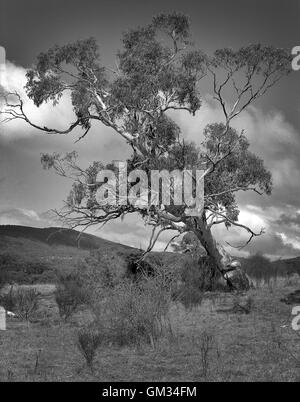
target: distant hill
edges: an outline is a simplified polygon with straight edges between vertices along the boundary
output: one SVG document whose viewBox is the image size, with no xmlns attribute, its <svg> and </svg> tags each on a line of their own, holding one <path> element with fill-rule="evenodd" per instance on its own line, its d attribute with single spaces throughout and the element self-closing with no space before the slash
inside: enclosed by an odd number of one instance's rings
<svg viewBox="0 0 300 402">
<path fill-rule="evenodd" d="M 124 272 L 128 267 L 128 261 L 134 256 L 140 253 L 138 249 L 103 239 L 99 237 L 69 229 L 64 229 L 55 227 L 49 228 L 38 228 L 22 226 L 5 225 L 0 227 L 0 275 L 4 270 L 12 281 L 25 283 L 42 282 L 51 282 L 55 281 L 55 276 L 57 272 L 64 272 L 72 270 L 77 267 L 81 260 L 88 257 L 91 251 L 97 252 L 99 264 L 108 261 L 120 272 Z M 183 264 L 184 256 L 176 253 L 154 252 L 149 255 L 149 260 L 164 261 L 168 266 L 173 267 L 179 264 Z"/>
<path fill-rule="evenodd" d="M 240 260 L 245 271 L 250 277 L 258 279 L 270 277 L 277 277 L 275 276 L 284 277 L 296 274 L 300 275 L 300 257 L 281 259 L 271 261 L 267 259 L 265 260 L 259 256 L 253 256 L 254 262 L 252 258 L 247 259 L 245 258 L 237 258 Z"/>
<path fill-rule="evenodd" d="M 85 233 L 81 233 L 75 230 L 69 229 L 63 229 L 58 227 L 42 228 L 29 227 L 25 226 L 4 225 L 0 225 L 0 237 L 7 236 L 13 238 L 23 238 L 29 240 L 38 241 L 48 245 L 65 246 L 86 250 L 98 249 L 104 247 L 119 247 L 129 249 L 131 247 L 109 241 L 93 235 Z"/>
<path fill-rule="evenodd" d="M 291 274 L 294 273 L 298 273 L 300 276 L 300 257 L 294 257 L 296 258 L 283 259 L 272 262 L 274 263 L 272 264 L 280 270 L 281 269 L 286 270 L 286 272 Z"/>
<path fill-rule="evenodd" d="M 20 283 L 51 282 L 56 281 L 57 272 L 64 272 L 73 270 L 83 258 L 87 258 L 92 250 L 97 250 L 103 254 L 109 255 L 109 258 L 117 258 L 119 254 L 129 254 L 136 249 L 106 240 L 99 237 L 69 229 L 64 229 L 55 227 L 47 228 L 38 228 L 22 226 L 4 225 L 0 227 L 0 276 L 5 274 L 12 281 Z M 124 256 L 120 261 L 119 265 L 123 264 Z"/>
<path fill-rule="evenodd" d="M 54 273 L 73 270 L 81 260 L 88 257 L 91 251 L 97 252 L 100 263 L 104 260 L 111 262 L 121 273 L 128 267 L 128 259 L 140 252 L 138 249 L 103 239 L 99 237 L 74 230 L 55 227 L 45 228 L 37 228 L 24 226 L 0 225 L 0 275 L 5 271 L 12 273 L 11 277 L 17 282 L 54 282 Z M 186 260 L 186 255 L 168 252 L 151 252 L 147 258 L 149 262 L 157 261 L 171 268 L 182 267 Z M 284 275 L 296 273 L 300 274 L 300 257 L 289 259 L 284 259 L 272 262 L 269 267 L 272 271 L 271 275 Z M 250 269 L 248 275 L 252 276 L 256 273 Z M 255 269 L 261 271 L 267 268 L 262 266 Z M 242 263 L 247 261 L 240 259 Z"/>
</svg>

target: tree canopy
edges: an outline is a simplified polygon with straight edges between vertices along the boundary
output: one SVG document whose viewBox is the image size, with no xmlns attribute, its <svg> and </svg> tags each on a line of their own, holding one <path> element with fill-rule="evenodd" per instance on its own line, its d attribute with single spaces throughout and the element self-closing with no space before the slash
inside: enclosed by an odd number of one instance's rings
<svg viewBox="0 0 300 402">
<path fill-rule="evenodd" d="M 238 191 L 254 191 L 260 194 L 270 194 L 272 187 L 271 175 L 261 159 L 249 150 L 249 144 L 244 131 L 238 132 L 232 125 L 232 120 L 242 113 L 250 104 L 263 95 L 284 76 L 290 72 L 291 60 L 289 53 L 282 49 L 254 44 L 235 50 L 227 48 L 216 50 L 211 57 L 195 48 L 190 38 L 190 20 L 184 15 L 175 12 L 156 16 L 149 25 L 130 30 L 123 35 L 123 48 L 117 53 L 116 67 L 110 68 L 102 63 L 96 41 L 92 38 L 82 40 L 63 46 L 56 46 L 39 55 L 36 63 L 27 73 L 26 92 L 37 107 L 46 102 L 59 103 L 64 93 L 71 97 L 75 119 L 64 129 L 36 125 L 26 113 L 24 102 L 18 94 L 5 93 L 6 107 L 3 113 L 6 121 L 21 119 L 47 134 L 68 134 L 78 127 L 82 129 L 80 140 L 86 136 L 94 123 L 102 123 L 122 136 L 132 149 L 132 156 L 127 160 L 129 171 L 138 167 L 150 175 L 150 170 L 172 170 L 203 169 L 205 182 L 204 208 L 198 221 L 186 214 L 187 205 L 157 205 L 143 208 L 129 203 L 115 206 L 102 206 L 98 204 L 95 194 L 100 185 L 96 180 L 99 170 L 106 168 L 117 169 L 112 165 L 106 165 L 99 161 L 94 162 L 86 169 L 80 168 L 76 161 L 76 153 L 43 155 L 42 160 L 44 168 L 54 168 L 60 175 L 70 177 L 75 181 L 64 208 L 59 214 L 72 227 L 86 227 L 137 212 L 153 227 L 149 248 L 153 247 L 158 235 L 165 230 L 174 230 L 183 233 L 197 230 L 198 224 L 203 226 L 202 234 L 214 225 L 220 224 L 240 226 L 249 232 L 249 240 L 258 234 L 238 222 L 239 209 L 235 199 Z M 201 112 L 202 99 L 201 84 L 203 78 L 211 83 L 211 92 L 222 111 L 225 120 L 207 125 L 203 133 L 199 133 L 199 143 L 188 142 L 169 110 L 184 110 L 194 115 Z M 200 143 L 201 134 L 204 140 Z"/>
</svg>

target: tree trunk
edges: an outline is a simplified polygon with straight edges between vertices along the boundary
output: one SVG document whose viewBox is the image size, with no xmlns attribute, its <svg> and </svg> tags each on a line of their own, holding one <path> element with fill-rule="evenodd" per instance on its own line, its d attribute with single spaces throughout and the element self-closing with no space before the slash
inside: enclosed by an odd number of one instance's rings
<svg viewBox="0 0 300 402">
<path fill-rule="evenodd" d="M 221 246 L 217 243 L 212 234 L 211 231 L 206 222 L 205 216 L 203 216 L 198 218 L 194 218 L 193 231 L 206 251 L 208 256 L 212 262 L 214 272 L 212 273 L 211 277 L 214 282 L 214 286 L 218 281 L 222 280 L 227 284 L 230 289 L 235 289 L 230 279 L 223 275 L 226 273 L 226 265 L 230 262 L 231 258 L 230 257 Z"/>
</svg>

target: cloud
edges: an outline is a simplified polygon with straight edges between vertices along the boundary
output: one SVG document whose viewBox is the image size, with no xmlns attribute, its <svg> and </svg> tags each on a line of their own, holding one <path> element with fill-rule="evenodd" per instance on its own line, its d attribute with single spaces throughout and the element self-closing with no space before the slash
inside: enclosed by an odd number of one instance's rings
<svg viewBox="0 0 300 402">
<path fill-rule="evenodd" d="M 300 176 L 300 162 L 299 158 L 300 150 L 300 137 L 299 133 L 291 124 L 287 122 L 283 114 L 278 111 L 264 113 L 256 108 L 252 107 L 237 121 L 237 126 L 246 128 L 246 134 L 250 141 L 250 149 L 263 158 L 265 164 L 272 173 L 273 179 L 273 194 L 269 199 L 269 203 L 281 205 L 284 209 L 287 204 L 295 206 L 299 204 L 300 188 L 298 177 Z"/>
<path fill-rule="evenodd" d="M 22 146 L 28 151 L 39 152 L 46 149 L 50 152 L 58 151 L 62 153 L 75 149 L 79 154 L 83 163 L 88 163 L 94 160 L 100 160 L 109 161 L 112 159 L 120 159 L 128 154 L 131 150 L 121 137 L 111 129 L 97 122 L 93 123 L 87 140 L 76 143 L 76 141 L 83 133 L 81 128 L 77 127 L 69 135 L 48 134 L 31 126 L 22 120 L 19 119 L 0 125 L 0 144 L 3 146 L 9 146 L 12 142 L 15 145 L 22 142 Z M 36 107 L 31 99 L 29 99 L 24 88 L 27 81 L 26 76 L 26 69 L 7 61 L 6 66 L 6 72 L 5 89 L 10 92 L 15 92 L 19 93 L 24 103 L 24 110 L 26 114 L 32 122 L 38 125 L 61 130 L 68 128 L 76 119 L 70 97 L 70 93 L 66 92 L 60 100 L 58 105 L 54 106 L 51 101 Z"/>
<path fill-rule="evenodd" d="M 36 227 L 44 227 L 53 226 L 54 221 L 49 213 L 42 213 L 40 214 L 35 211 L 22 208 L 2 208 L 0 211 L 0 225 L 18 225 Z"/>
<path fill-rule="evenodd" d="M 235 248 L 246 243 L 249 238 L 249 234 L 245 230 L 234 227 L 227 230 L 225 225 L 216 225 L 213 231 L 217 239 L 231 254 L 245 257 L 251 254 L 259 253 L 267 255 L 270 259 L 277 259 L 281 257 L 294 257 L 300 255 L 299 228 L 292 230 L 290 223 L 276 220 L 282 209 L 273 206 L 269 207 L 261 207 L 257 205 L 250 205 L 242 205 L 239 220 L 239 222 L 251 228 L 258 234 L 263 227 L 265 231 L 262 235 L 253 238 L 249 244 L 240 250 Z M 288 211 L 292 214 L 292 206 Z M 230 247 L 227 242 L 234 246 Z"/>
<path fill-rule="evenodd" d="M 279 225 L 288 225 L 292 228 L 297 229 L 295 230 L 300 229 L 300 212 L 298 209 L 294 215 L 289 215 L 285 213 L 281 214 L 279 218 L 274 222 L 278 224 Z"/>
<path fill-rule="evenodd" d="M 62 129 L 68 126 L 69 122 L 74 121 L 74 116 L 71 103 L 70 96 L 66 95 L 63 96 L 58 106 L 54 106 L 51 102 L 44 104 L 39 107 L 36 107 L 31 99 L 29 99 L 26 93 L 25 86 L 27 81 L 26 76 L 26 69 L 7 61 L 6 66 L 6 77 L 4 81 L 4 89 L 9 92 L 17 92 L 21 97 L 24 103 L 24 111 L 33 123 L 43 126 L 53 126 L 55 123 L 55 128 Z M 36 130 L 22 120 L 18 119 L 1 126 L 1 137 L 9 141 L 18 138 L 27 137 L 34 134 Z M 16 97 L 11 96 L 9 100 L 13 103 L 17 101 Z"/>
<path fill-rule="evenodd" d="M 282 239 L 283 244 L 288 246 L 295 250 L 297 250 L 297 252 L 300 252 L 300 236 L 289 237 L 284 233 L 277 232 L 278 236 Z"/>
</svg>

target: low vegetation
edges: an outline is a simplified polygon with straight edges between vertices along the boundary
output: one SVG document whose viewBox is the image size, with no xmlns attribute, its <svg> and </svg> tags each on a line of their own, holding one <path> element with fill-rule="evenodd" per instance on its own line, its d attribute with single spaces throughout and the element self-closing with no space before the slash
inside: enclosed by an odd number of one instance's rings
<svg viewBox="0 0 300 402">
<path fill-rule="evenodd" d="M 84 285 L 79 276 L 77 276 L 75 271 L 75 273 L 60 275 L 59 278 L 59 282 L 57 285 L 55 293 L 55 300 L 57 304 L 59 311 L 60 317 L 66 321 L 69 317 L 76 312 L 80 305 L 88 304 L 89 299 L 90 299 L 89 295 L 88 290 Z"/>
<path fill-rule="evenodd" d="M 34 316 L 38 309 L 38 305 L 39 293 L 34 289 L 15 288 L 11 285 L 9 292 L 4 294 L 0 296 L 0 303 L 5 309 L 9 311 L 13 311 L 19 319 L 29 322 Z"/>
<path fill-rule="evenodd" d="M 113 255 L 107 250 L 94 250 L 80 258 L 80 263 L 71 269 L 65 266 L 61 271 L 52 269 L 55 286 L 54 290 L 37 278 L 38 285 L 16 285 L 6 279 L 10 269 L 1 270 L 2 285 L 0 304 L 17 316 L 7 318 L 8 329 L 1 334 L 0 355 L 0 381 L 53 381 L 57 380 L 138 381 L 257 381 L 279 380 L 299 381 L 299 336 L 291 327 L 291 307 L 296 299 L 290 300 L 289 295 L 294 295 L 299 290 L 300 282 L 298 275 L 290 275 L 285 269 L 280 270 L 264 256 L 254 256 L 242 262 L 255 287 L 245 293 L 232 293 L 210 288 L 207 279 L 209 264 L 203 256 L 181 256 L 180 264 L 171 252 L 166 261 L 154 253 L 140 265 L 136 263 L 141 254 L 138 250 L 127 250 L 123 249 Z M 4 267 L 8 267 L 11 262 L 15 273 L 16 259 L 10 259 L 6 257 L 1 260 Z M 35 264 L 28 275 L 44 275 L 42 271 L 38 272 Z"/>
<path fill-rule="evenodd" d="M 187 309 L 181 303 L 172 301 L 162 303 L 150 313 L 144 305 L 138 306 L 131 297 L 137 293 L 136 284 L 130 289 L 125 284 L 109 291 L 110 300 L 103 301 L 103 308 L 113 301 L 107 315 L 94 316 L 88 307 L 83 307 L 74 314 L 71 321 L 65 323 L 59 320 L 54 295 L 50 299 L 41 297 L 39 302 L 40 316 L 29 327 L 17 318 L 8 318 L 8 329 L 1 334 L 1 342 L 0 381 L 192 381 L 299 381 L 299 336 L 291 327 L 291 306 L 280 301 L 284 295 L 289 294 L 300 285 L 299 281 L 289 288 L 277 284 L 271 293 L 267 286 L 251 290 L 246 294 L 240 294 L 238 303 L 246 307 L 248 296 L 252 298 L 253 306 L 248 313 L 237 313 L 233 308 L 236 304 L 235 296 L 230 293 L 214 293 L 214 300 L 205 294 L 201 304 Z M 158 327 L 148 326 L 148 316 L 161 317 L 163 331 Z M 113 320 L 113 314 L 122 314 L 128 321 L 123 320 L 120 324 Z M 122 286 L 122 292 L 118 297 L 117 292 Z M 119 337 L 125 333 L 124 342 Z M 132 318 L 132 312 L 139 312 Z M 141 310 L 146 316 L 140 316 Z M 154 293 L 152 288 L 150 295 Z"/>
<path fill-rule="evenodd" d="M 6 283 L 31 284 L 38 283 L 50 283 L 56 281 L 56 272 L 54 268 L 46 263 L 37 259 L 35 260 L 25 260 L 20 256 L 14 253 L 7 253 L 3 252 L 5 253 L 0 253 L 0 285 L 4 285 Z"/>
<path fill-rule="evenodd" d="M 103 339 L 102 335 L 99 331 L 92 328 L 82 328 L 78 333 L 78 340 L 77 345 L 79 350 L 83 356 L 86 362 L 87 366 L 93 374 L 94 370 L 94 364 L 93 366 L 95 356 L 97 350 L 101 344 Z"/>
<path fill-rule="evenodd" d="M 244 259 L 243 260 L 243 268 L 250 278 L 256 282 L 264 282 L 267 284 L 278 278 L 288 278 L 294 275 L 300 275 L 300 262 L 293 264 L 289 264 L 289 260 L 279 260 L 271 262 L 266 256 L 260 254 L 256 254 Z"/>
</svg>

